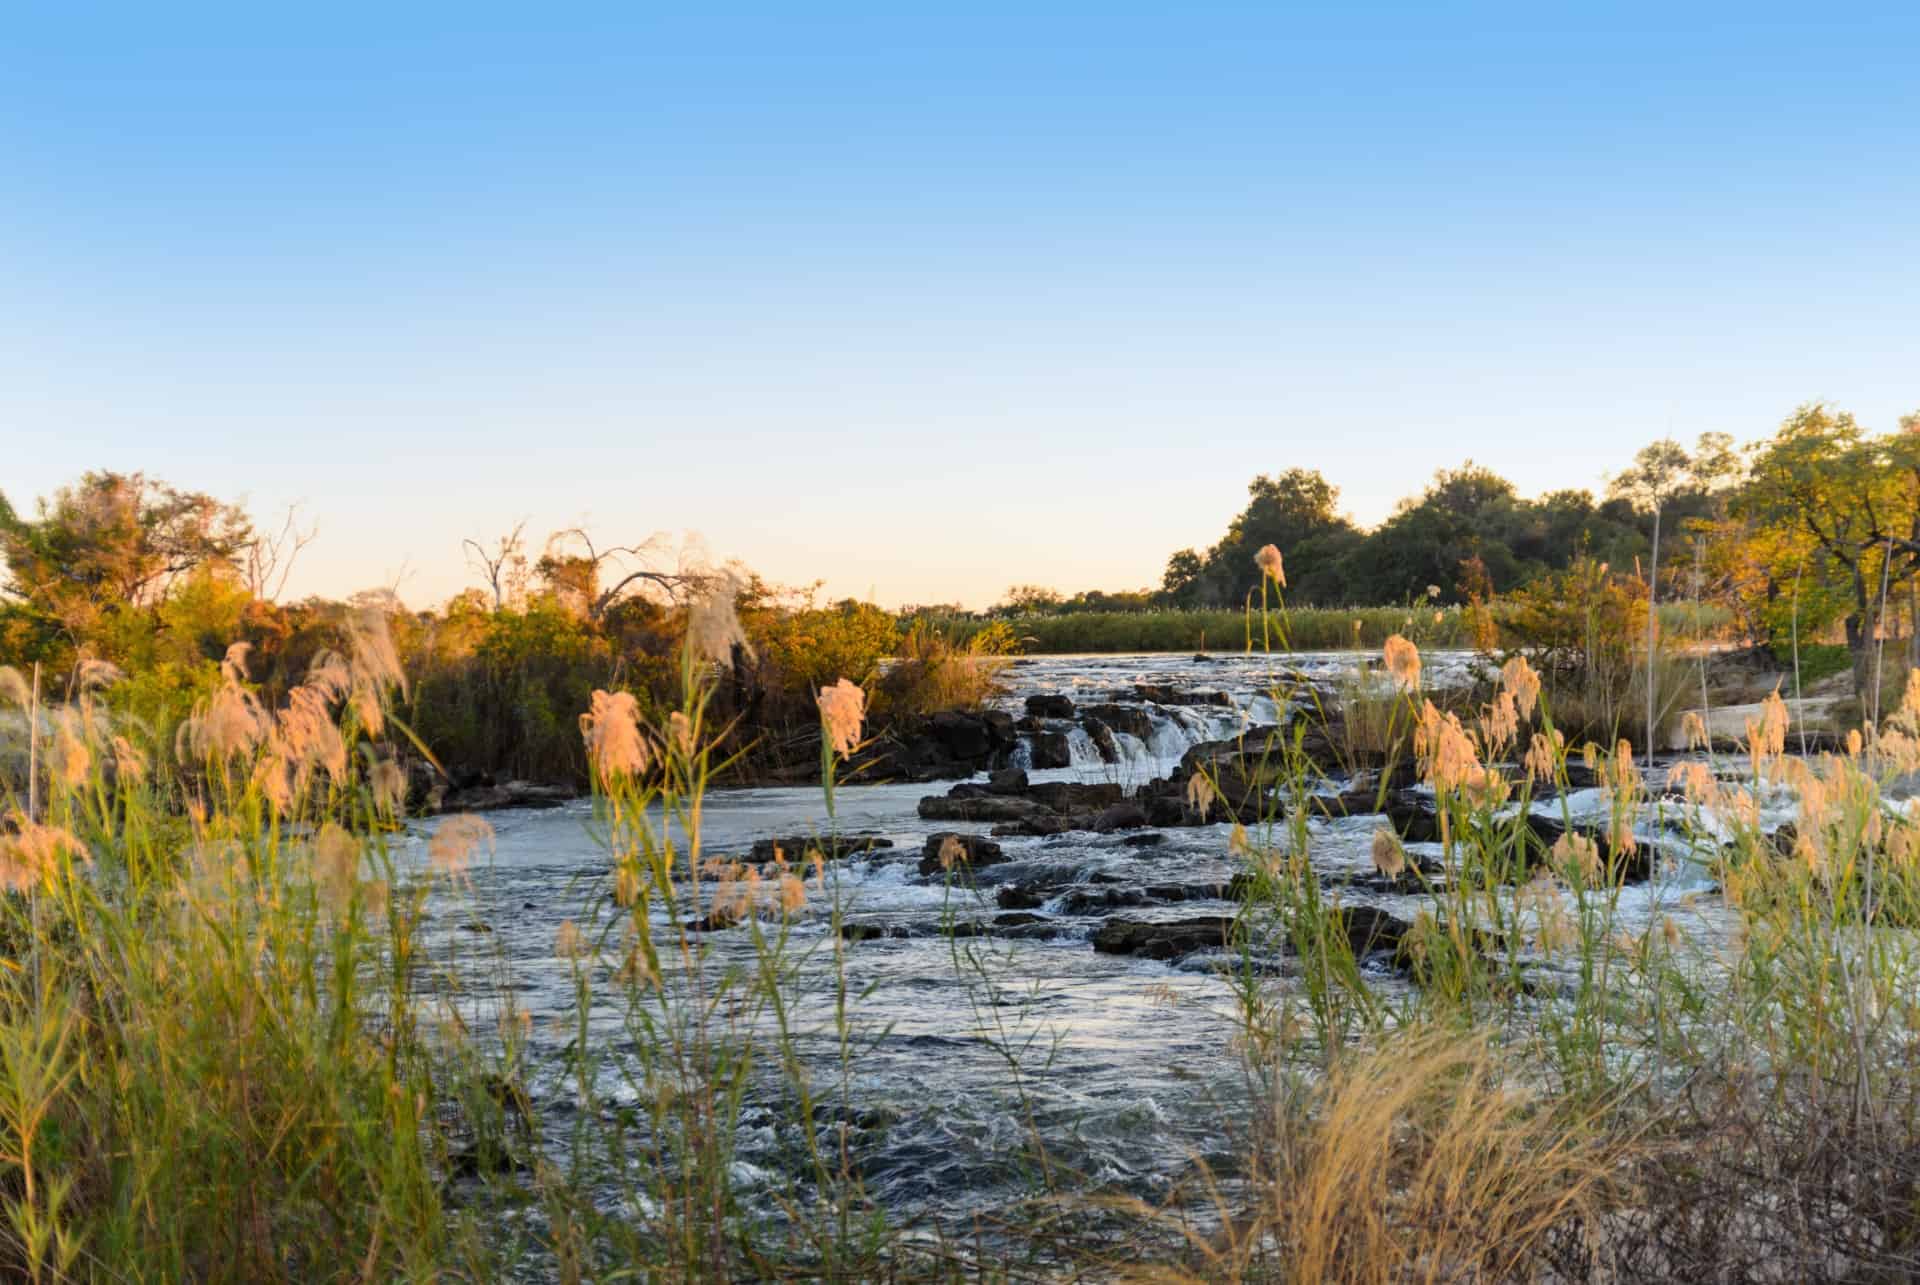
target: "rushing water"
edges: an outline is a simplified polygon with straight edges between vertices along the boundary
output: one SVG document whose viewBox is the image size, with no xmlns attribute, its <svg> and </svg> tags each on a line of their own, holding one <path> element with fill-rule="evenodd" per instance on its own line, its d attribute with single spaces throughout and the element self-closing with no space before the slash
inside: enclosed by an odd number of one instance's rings
<svg viewBox="0 0 1920 1285">
<path fill-rule="evenodd" d="M 846 980 L 858 998 L 848 1092 L 859 1127 L 859 1163 L 869 1191 L 896 1220 L 959 1219 L 1031 1190 L 1032 1174 L 1017 1157 L 1035 1130 L 1060 1171 L 1152 1200 L 1202 1161 L 1216 1169 L 1231 1167 L 1230 1121 L 1244 1116 L 1243 1066 L 1232 1050 L 1234 1000 L 1224 952 L 1200 952 L 1170 964 L 1096 953 L 1087 939 L 1109 914 L 1151 919 L 1234 913 L 1233 904 L 1203 897 L 1160 907 L 1087 908 L 1086 899 L 1158 885 L 1225 885 L 1236 869 L 1227 826 L 1169 829 L 1144 847 L 1137 832 L 1001 838 L 1008 862 L 978 869 L 974 889 L 917 873 L 925 837 L 942 829 L 985 833 L 990 826 L 920 820 L 915 804 L 945 785 L 841 786 L 831 821 L 818 787 L 716 791 L 705 802 L 702 839 L 709 854 L 744 850 L 756 839 L 807 833 L 878 833 L 896 846 L 833 864 L 829 876 L 847 920 L 893 933 L 847 946 Z M 497 853 L 472 873 L 470 890 L 435 903 L 432 950 L 464 981 L 458 997 L 470 1027 L 485 1031 L 507 988 L 531 1020 L 527 1086 L 551 1129 L 563 1136 L 575 1098 L 564 1053 L 573 1036 L 571 966 L 553 953 L 558 926 L 605 906 L 607 861 L 585 801 L 555 810 L 496 813 Z M 1281 717 L 1268 692 L 1279 662 L 1243 657 L 1097 656 L 1024 660 L 1010 670 L 1009 709 L 1038 693 L 1146 705 L 1150 736 L 1117 736 L 1118 761 L 1106 762 L 1083 732 L 1073 738 L 1074 763 L 1032 777 L 1136 784 L 1168 773 L 1190 746 Z M 831 950 L 819 948 L 804 969 L 800 1045 L 821 1083 L 839 1085 L 840 1063 L 831 1025 Z M 1649 818 L 1641 834 L 1676 857 L 1654 882 L 1627 889 L 1622 911 L 1641 925 L 1707 884 L 1681 844 Z M 775 1111 L 750 1107 L 739 1138 L 740 1179 L 775 1187 L 793 1176 L 792 1151 Z M 1311 822 L 1311 860 L 1332 877 L 1370 870 L 1369 843 L 1378 817 Z M 997 888 L 1009 882 L 1069 885 L 1009 935 L 955 940 L 942 923 L 995 920 Z M 1330 685 L 1361 661 L 1351 653 L 1286 656 L 1284 669 Z M 1140 682 L 1229 694 L 1228 705 L 1141 703 L 1131 691 Z M 793 930 L 796 949 L 829 946 L 826 897 L 814 897 Z M 590 1015 L 596 1042 L 617 1048 L 627 1039 L 609 986 Z M 719 964 L 751 957 L 745 929 L 706 935 Z M 1446 653 L 1426 657 L 1429 683 L 1459 682 L 1470 658 Z M 1410 918 L 1419 908 L 1414 898 L 1342 894 Z M 1580 791 L 1564 801 L 1580 815 L 1604 815 L 1599 791 Z M 611 1080 L 602 1091 L 612 1102 L 632 1101 L 633 1089 Z"/>
</svg>

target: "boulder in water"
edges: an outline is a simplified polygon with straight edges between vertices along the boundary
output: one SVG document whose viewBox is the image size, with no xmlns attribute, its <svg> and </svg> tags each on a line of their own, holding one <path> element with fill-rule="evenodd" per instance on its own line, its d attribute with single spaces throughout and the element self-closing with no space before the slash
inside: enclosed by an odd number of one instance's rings
<svg viewBox="0 0 1920 1285">
<path fill-rule="evenodd" d="M 1085 707 L 1082 711 L 1083 715 L 1101 722 L 1114 731 L 1132 735 L 1144 742 L 1150 738 L 1152 731 L 1152 716 L 1143 705 L 1107 703 Z"/>
<path fill-rule="evenodd" d="M 1036 770 L 1072 767 L 1071 741 L 1065 731 L 1052 730 L 1035 732 L 1029 742 L 1030 764 Z"/>
<path fill-rule="evenodd" d="M 1095 951 L 1108 954 L 1129 955 L 1160 960 L 1170 960 L 1199 950 L 1224 948 L 1233 944 L 1237 936 L 1237 921 L 1233 916 L 1205 915 L 1163 922 L 1118 918 L 1107 919 L 1092 936 Z"/>
<path fill-rule="evenodd" d="M 1003 863 L 1010 859 L 1004 855 L 1001 845 L 981 836 L 948 831 L 930 834 L 925 843 L 919 869 L 920 874 L 929 876 L 943 874 L 946 868 L 942 862 L 942 855 L 950 842 L 957 850 L 959 861 L 971 867 L 979 867 Z"/>
<path fill-rule="evenodd" d="M 834 836 L 791 835 L 754 841 L 748 856 L 740 859 L 756 863 L 763 863 L 782 860 L 795 867 L 806 863 L 815 851 L 830 860 L 894 847 L 893 841 L 875 834 L 846 834 Z"/>
<path fill-rule="evenodd" d="M 1092 740 L 1103 761 L 1109 764 L 1119 763 L 1121 755 L 1112 730 L 1103 722 L 1098 719 L 1089 717 L 1083 720 L 1082 726 Z"/>
<path fill-rule="evenodd" d="M 1109 833 L 1120 830 L 1145 828 L 1149 823 L 1147 816 L 1137 803 L 1130 801 L 1123 801 L 1108 806 L 1094 816 L 1088 828 L 1100 833 Z"/>
<path fill-rule="evenodd" d="M 1072 699 L 1062 694 L 1047 693 L 1028 696 L 1025 701 L 1025 710 L 1029 716 L 1042 719 L 1071 719 L 1075 713 L 1075 706 Z"/>
<path fill-rule="evenodd" d="M 1029 789 L 1029 779 L 1026 771 L 1019 768 L 1006 768 L 990 774 L 986 789 L 993 795 L 1016 795 L 1023 794 Z"/>
</svg>

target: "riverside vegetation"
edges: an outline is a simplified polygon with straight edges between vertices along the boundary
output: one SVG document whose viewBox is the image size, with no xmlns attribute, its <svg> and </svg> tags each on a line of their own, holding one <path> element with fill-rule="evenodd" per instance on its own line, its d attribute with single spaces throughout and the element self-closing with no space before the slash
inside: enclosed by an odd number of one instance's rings
<svg viewBox="0 0 1920 1285">
<path fill-rule="evenodd" d="M 111 662 L 130 677 L 110 700 L 151 725 L 175 724 L 219 683 L 218 661 L 229 642 L 248 641 L 254 678 L 275 699 L 291 690 L 357 611 L 379 607 L 410 682 L 396 715 L 433 751 L 444 787 L 520 779 L 583 791 L 588 770 L 571 721 L 595 688 L 629 690 L 652 721 L 684 703 L 679 664 L 692 597 L 730 588 L 744 637 L 711 698 L 732 780 L 783 780 L 814 772 L 812 691 L 842 675 L 869 688 L 882 747 L 914 741 L 932 714 L 985 700 L 983 657 L 1068 651 L 1242 651 L 1251 644 L 1247 606 L 1258 597 L 1253 553 L 1267 543 L 1289 550 L 1296 566 L 1290 641 L 1298 649 L 1378 648 L 1396 632 L 1424 646 L 1566 650 L 1568 624 L 1591 613 L 1562 605 L 1563 589 L 1621 599 L 1613 618 L 1653 601 L 1661 643 L 1741 644 L 1811 682 L 1838 666 L 1849 670 L 1860 717 L 1897 701 L 1899 674 L 1920 662 L 1920 419 L 1876 436 L 1845 414 L 1815 403 L 1798 409 L 1744 457 L 1723 437 L 1648 446 L 1599 499 L 1577 490 L 1525 501 L 1497 474 L 1471 463 L 1443 473 L 1371 533 L 1339 516 L 1336 490 L 1311 469 L 1255 478 L 1246 505 L 1211 549 L 1174 554 L 1159 589 L 1072 596 L 1021 585 L 985 614 L 931 606 L 891 612 L 854 600 L 831 603 L 654 543 L 608 546 L 576 528 L 531 545 L 523 524 L 490 542 L 464 542 L 480 585 L 433 610 L 406 610 L 390 592 L 347 603 L 279 601 L 294 560 L 315 532 L 293 519 L 260 529 L 237 507 L 137 475 L 93 472 L 25 514 L 0 497 L 0 659 L 68 683 L 84 660 Z"/>
<path fill-rule="evenodd" d="M 168 739 L 111 716 L 100 697 L 120 676 L 89 666 L 69 700 L 49 706 L 16 669 L 0 680 L 36 730 L 3 847 L 7 958 L 0 972 L 0 1110 L 6 1270 L 23 1279 L 496 1279 L 530 1271 L 560 1280 L 1124 1276 L 1161 1279 L 1890 1279 L 1910 1274 L 1920 1253 L 1920 1054 L 1911 927 L 1920 913 L 1920 818 L 1890 790 L 1920 766 L 1920 673 L 1894 710 L 1817 759 L 1788 756 L 1788 707 L 1775 695 L 1749 723 L 1737 755 L 1687 756 L 1654 780 L 1628 743 L 1575 745 L 1556 724 L 1550 690 L 1523 656 L 1469 697 L 1435 700 L 1412 642 L 1389 639 L 1375 688 L 1385 707 L 1366 738 L 1325 706 L 1195 764 L 1183 788 L 1200 813 L 1256 784 L 1226 840 L 1246 867 L 1218 982 L 1233 999 L 1250 1108 L 1222 1126 L 1236 1150 L 1155 1203 L 1047 1166 L 1048 1134 L 1031 1120 L 1032 1190 L 990 1229 L 898 1225 L 865 1194 L 860 1163 L 861 994 L 847 986 L 832 830 L 748 869 L 702 849 L 702 808 L 714 771 L 711 692 L 740 635 L 725 598 L 699 606 L 679 661 L 686 701 L 651 723 L 630 693 L 594 692 L 578 720 L 605 861 L 552 943 L 575 988 L 568 1056 L 576 1099 L 556 1123 L 520 1087 L 530 1032 L 503 958 L 488 1003 L 428 945 L 429 903 L 457 900 L 493 832 L 472 815 L 440 821 L 417 862 L 399 855 L 392 710 L 406 685 L 378 613 L 362 618 L 276 706 L 263 701 L 236 646 L 213 689 Z M 1370 912 L 1310 860 L 1333 741 L 1372 778 L 1424 781 L 1435 839 L 1377 823 L 1373 876 L 1421 897 L 1411 921 Z M 817 749 L 830 815 L 867 709 L 863 689 L 839 680 L 818 691 Z M 790 1169 L 770 1198 L 747 1199 L 734 1152 L 745 1112 L 774 1111 L 792 1141 Z M 1645 849 L 1705 863 L 1718 890 L 1635 917 Z M 1277 558 L 1254 625 L 1283 667 L 1288 628 Z M 1602 794 L 1605 823 L 1582 829 L 1567 801 L 1583 785 Z M 953 886 L 971 878 L 968 844 L 945 843 L 938 857 Z M 1791 826 L 1768 833 L 1763 812 L 1780 789 L 1796 799 Z M 1033 1046 L 1007 1042 L 1008 1075 L 1038 1074 Z M 802 940 L 791 930 L 809 904 L 837 930 Z M 1649 824 L 1687 835 L 1687 858 L 1655 847 Z M 718 967 L 711 942 L 745 933 L 748 952 Z M 1533 800 L 1561 810 L 1557 838 L 1545 840 Z M 956 968 L 990 966 L 956 946 Z"/>
<path fill-rule="evenodd" d="M 1846 617 L 1853 578 L 1878 582 L 1836 651 L 1858 688 L 1852 733 L 1807 747 L 1780 691 L 1756 704 L 1734 744 L 1712 734 L 1706 657 L 1644 646 L 1654 578 L 1577 557 L 1530 588 L 1417 591 L 1374 624 L 1379 660 L 1331 691 L 1300 683 L 1290 663 L 1316 618 L 1290 608 L 1278 548 L 1249 554 L 1254 590 L 1230 637 L 1270 660 L 1266 697 L 1289 718 L 1188 757 L 1155 798 L 1235 855 L 1234 908 L 1167 948 L 1211 961 L 1247 1094 L 1217 1125 L 1224 1144 L 1157 1194 L 1073 1171 L 1056 1121 L 1021 1110 L 1026 1193 L 962 1224 L 899 1218 L 869 1188 L 862 1060 L 882 1035 L 852 974 L 841 868 L 866 842 L 839 826 L 879 716 L 988 702 L 1017 627 L 978 642 L 854 605 L 774 609 L 749 580 L 692 572 L 666 601 L 611 596 L 577 563 L 551 562 L 543 589 L 419 618 L 384 600 L 280 610 L 232 569 L 246 534 L 196 498 L 98 474 L 34 524 L 11 518 L 10 568 L 39 597 L 7 618 L 14 665 L 0 669 L 0 1214 L 0 1272 L 25 1280 L 757 1279 L 1902 1280 L 1920 1270 L 1920 1016 L 1913 1003 L 1920 896 L 1920 670 L 1908 675 L 1884 629 L 1907 575 L 1894 537 L 1864 526 L 1800 568 L 1784 622 L 1792 649 Z M 538 1028 L 518 998 L 533 960 L 455 946 L 497 836 L 482 816 L 407 817 L 449 747 L 494 771 L 579 773 L 600 850 L 546 956 L 566 977 L 565 1030 Z M 804 735 L 829 822 L 743 863 L 705 841 L 715 785 L 770 739 L 790 764 Z M 962 908 L 986 852 L 957 838 L 928 854 L 952 955 L 1017 1105 L 1048 1071 L 1046 1045 L 1006 1025 L 1003 989 Z M 1315 861 L 1330 815 L 1370 819 L 1370 868 L 1337 872 Z M 1475 683 L 1438 687 L 1422 652 L 1464 640 L 1484 655 Z M 772 1184 L 739 1163 L 747 1121 L 782 1140 Z M 533 1061 L 555 1047 L 572 1089 L 564 1100 L 527 1091 Z M 60 545 L 120 522 L 166 539 Z M 129 547 L 58 583 L 34 571 Z M 1654 762 L 1646 733 L 1690 748 Z"/>
</svg>

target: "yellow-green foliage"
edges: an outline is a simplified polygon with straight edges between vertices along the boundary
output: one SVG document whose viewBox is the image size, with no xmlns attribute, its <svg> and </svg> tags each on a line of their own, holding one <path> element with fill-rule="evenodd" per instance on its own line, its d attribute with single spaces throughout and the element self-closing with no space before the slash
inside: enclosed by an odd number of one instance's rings
<svg viewBox="0 0 1920 1285">
<path fill-rule="evenodd" d="M 997 693 L 1006 658 L 1016 645 L 1012 630 L 1003 622 L 995 622 L 971 634 L 963 641 L 954 641 L 937 627 L 918 621 L 902 639 L 898 658 L 886 671 L 879 684 L 877 710 L 888 715 L 923 715 L 949 709 L 976 709 Z"/>
<path fill-rule="evenodd" d="M 760 612 L 746 620 L 749 636 L 779 687 L 811 694 L 841 678 L 863 685 L 877 674 L 883 661 L 894 655 L 901 639 L 896 617 L 869 603 L 847 600 L 829 607 Z"/>
</svg>

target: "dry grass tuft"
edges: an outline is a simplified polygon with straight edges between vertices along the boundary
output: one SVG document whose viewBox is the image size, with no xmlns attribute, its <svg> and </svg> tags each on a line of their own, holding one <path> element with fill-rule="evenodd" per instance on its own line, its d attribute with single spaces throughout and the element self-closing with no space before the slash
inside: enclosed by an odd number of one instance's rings
<svg viewBox="0 0 1920 1285">
<path fill-rule="evenodd" d="M 1210 1237 L 1188 1233 L 1198 1275 L 1162 1269 L 1125 1272 L 1132 1279 L 1234 1281 L 1249 1279 L 1363 1283 L 1537 1279 L 1565 1258 L 1567 1244 L 1633 1196 L 1626 1174 L 1640 1144 L 1608 1133 L 1601 1112 L 1559 1109 L 1515 1080 L 1486 1037 L 1437 1030 L 1403 1033 L 1381 1048 L 1344 1057 L 1318 1084 L 1303 1087 L 1279 1106 L 1271 1137 L 1256 1153 L 1252 1200 L 1223 1214 L 1224 1230 Z"/>
</svg>

